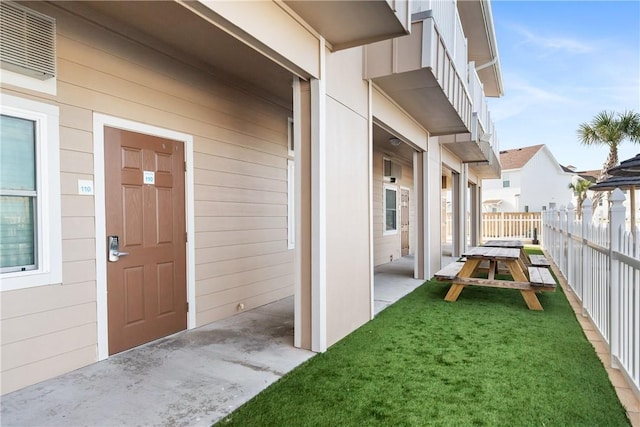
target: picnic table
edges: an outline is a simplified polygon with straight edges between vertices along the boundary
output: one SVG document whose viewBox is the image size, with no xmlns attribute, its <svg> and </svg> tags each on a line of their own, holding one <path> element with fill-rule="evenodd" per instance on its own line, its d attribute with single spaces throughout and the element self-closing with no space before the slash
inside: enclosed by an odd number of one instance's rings
<svg viewBox="0 0 640 427">
<path fill-rule="evenodd" d="M 468 285 L 515 289 L 519 290 L 529 309 L 534 310 L 543 310 L 543 309 L 535 293 L 545 291 L 555 291 L 556 285 L 555 281 L 547 269 L 526 265 L 520 256 L 521 248 L 480 246 L 471 248 L 461 255 L 466 258 L 464 262 L 453 263 L 436 273 L 435 277 L 440 280 L 448 280 L 452 282 L 450 289 L 445 297 L 445 301 L 456 301 L 463 289 Z M 496 277 L 497 262 L 503 263 L 506 267 L 513 280 L 507 280 Z M 487 278 L 479 277 L 480 265 L 484 261 L 488 261 Z"/>
<path fill-rule="evenodd" d="M 490 247 L 519 249 L 520 253 L 520 258 L 522 262 L 526 265 L 531 265 L 531 261 L 528 255 L 524 249 L 524 245 L 522 241 L 518 240 L 490 240 L 486 242 L 481 246 Z"/>
</svg>

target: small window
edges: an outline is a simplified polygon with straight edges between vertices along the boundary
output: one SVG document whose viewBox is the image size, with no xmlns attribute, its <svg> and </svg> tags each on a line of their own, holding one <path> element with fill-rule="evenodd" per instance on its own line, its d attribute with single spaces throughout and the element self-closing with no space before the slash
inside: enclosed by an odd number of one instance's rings
<svg viewBox="0 0 640 427">
<path fill-rule="evenodd" d="M 528 213 L 529 211 L 529 207 L 530 206 L 526 205 L 524 207 L 524 212 Z"/>
<path fill-rule="evenodd" d="M 502 177 L 502 188 L 506 188 L 511 187 L 511 180 L 509 176 L 510 175 L 504 174 Z"/>
<path fill-rule="evenodd" d="M 397 188 L 389 186 L 384 186 L 384 232 L 389 234 L 397 232 L 398 213 L 397 204 Z"/>
<path fill-rule="evenodd" d="M 8 290 L 50 284 L 61 283 L 61 237 L 59 167 L 58 108 L 53 106 L 3 94 L 0 113 L 0 258 L 1 290 Z"/>
</svg>

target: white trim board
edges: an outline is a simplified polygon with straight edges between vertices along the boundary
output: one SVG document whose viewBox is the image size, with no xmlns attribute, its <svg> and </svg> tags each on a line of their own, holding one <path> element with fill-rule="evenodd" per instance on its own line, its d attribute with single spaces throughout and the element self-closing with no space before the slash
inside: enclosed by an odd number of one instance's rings
<svg viewBox="0 0 640 427">
<path fill-rule="evenodd" d="M 106 267 L 106 218 L 105 195 L 104 142 L 104 127 L 106 126 L 181 141 L 185 144 L 185 159 L 187 166 L 185 185 L 185 211 L 186 227 L 188 236 L 186 257 L 187 275 L 187 300 L 189 304 L 189 310 L 187 320 L 187 330 L 196 327 L 195 277 L 194 177 L 193 166 L 193 136 L 188 134 L 98 113 L 94 113 L 93 118 L 94 191 L 95 217 L 96 267 L 97 305 L 98 360 L 108 359 L 108 325 Z"/>
</svg>

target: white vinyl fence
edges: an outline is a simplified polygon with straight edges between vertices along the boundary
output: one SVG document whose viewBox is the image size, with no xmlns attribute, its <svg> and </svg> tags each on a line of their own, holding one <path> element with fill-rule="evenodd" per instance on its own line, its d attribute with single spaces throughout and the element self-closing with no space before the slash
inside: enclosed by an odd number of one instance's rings
<svg viewBox="0 0 640 427">
<path fill-rule="evenodd" d="M 592 204 L 588 198 L 584 203 L 581 221 L 577 220 L 572 204 L 564 209 L 543 212 L 542 219 L 543 224 L 542 245 L 557 264 L 572 290 L 582 305 L 582 314 L 592 320 L 610 350 L 612 367 L 620 369 L 635 389 L 635 393 L 640 393 L 640 242 L 640 230 L 627 231 L 625 224 L 624 194 L 618 188 L 611 195 L 610 220 L 606 224 L 592 224 Z"/>
</svg>

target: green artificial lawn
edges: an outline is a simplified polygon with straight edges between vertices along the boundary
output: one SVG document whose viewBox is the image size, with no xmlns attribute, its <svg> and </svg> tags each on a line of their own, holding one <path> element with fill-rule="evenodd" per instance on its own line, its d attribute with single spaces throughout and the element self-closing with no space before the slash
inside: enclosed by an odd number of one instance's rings
<svg viewBox="0 0 640 427">
<path fill-rule="evenodd" d="M 430 280 L 412 293 L 386 309 L 375 318 L 333 346 L 325 353 L 317 355 L 285 376 L 233 413 L 218 423 L 223 426 L 418 426 L 424 425 L 445 426 L 628 426 L 629 422 L 601 363 L 582 331 L 561 289 L 538 295 L 545 312 L 529 311 L 518 291 L 470 286 L 463 291 L 456 303 L 443 301 L 450 284 Z"/>
</svg>

